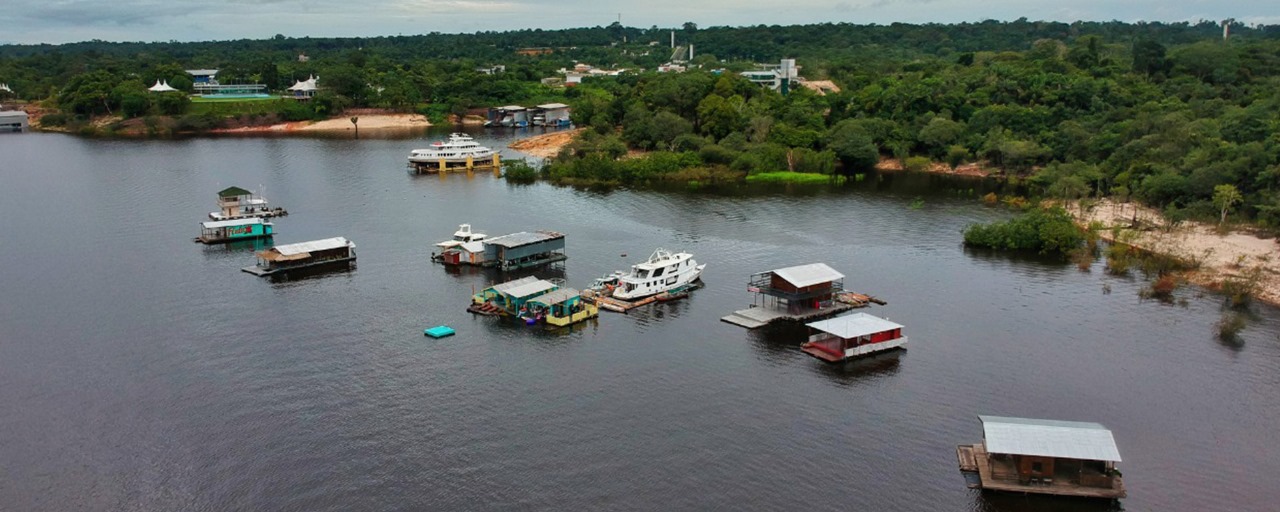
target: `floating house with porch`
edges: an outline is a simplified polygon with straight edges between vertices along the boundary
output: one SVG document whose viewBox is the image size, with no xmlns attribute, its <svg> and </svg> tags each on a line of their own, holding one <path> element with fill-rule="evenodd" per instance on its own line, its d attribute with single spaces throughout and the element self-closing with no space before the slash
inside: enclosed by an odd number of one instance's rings
<svg viewBox="0 0 1280 512">
<path fill-rule="evenodd" d="M 521 232 L 483 240 L 486 252 L 484 266 L 495 266 L 504 271 L 530 267 L 563 261 L 568 257 L 563 253 L 566 247 L 564 234 L 551 231 L 538 231 L 534 232 Z"/>
<path fill-rule="evenodd" d="M 494 285 L 473 296 L 471 311 L 484 314 L 490 314 L 519 315 L 528 301 L 540 295 L 559 289 L 559 285 L 555 282 L 544 280 L 530 276 Z"/>
<path fill-rule="evenodd" d="M 221 221 L 211 221 L 201 223 L 201 235 L 195 240 L 207 244 L 225 243 L 243 240 L 270 237 L 275 234 L 273 224 L 258 217 Z"/>
<path fill-rule="evenodd" d="M 748 280 L 748 291 L 754 294 L 753 302 L 750 308 L 737 311 L 720 320 L 750 329 L 754 329 L 779 321 L 805 321 L 831 317 L 858 306 L 839 299 L 843 293 L 843 280 L 845 276 L 822 262 L 804 265 L 789 267 L 753 274 Z"/>
<path fill-rule="evenodd" d="M 988 416 L 978 416 L 983 426 L 983 443 L 959 446 L 957 450 L 960 469 L 964 472 L 970 488 L 997 491 L 1111 499 L 1123 498 L 1127 495 L 1120 475 L 1114 464 L 1121 460 L 1112 432 L 1099 423 Z"/>
<path fill-rule="evenodd" d="M 322 266 L 331 266 L 335 268 L 342 266 L 348 266 L 356 260 L 355 244 L 343 237 L 335 237 L 326 239 L 277 246 L 257 253 L 257 265 L 243 268 L 242 271 L 259 276 L 270 276 L 290 271 Z"/>
<path fill-rule="evenodd" d="M 281 208 L 270 208 L 266 199 L 252 191 L 233 186 L 218 192 L 218 202 L 219 212 L 210 212 L 209 217 L 214 221 L 243 219 L 255 217 L 264 218 L 287 215 L 287 211 Z"/>
<path fill-rule="evenodd" d="M 907 337 L 902 335 L 902 325 L 864 313 L 856 313 L 806 324 L 811 333 L 807 342 L 800 347 L 802 351 L 819 359 L 829 362 L 838 362 L 884 351 L 907 347 Z"/>
<path fill-rule="evenodd" d="M 582 300 L 580 292 L 572 288 L 559 288 L 553 291 L 533 297 L 527 301 L 525 311 L 521 316 L 527 319 L 533 319 L 555 327 L 563 327 L 597 317 L 600 312 L 596 306 Z"/>
</svg>

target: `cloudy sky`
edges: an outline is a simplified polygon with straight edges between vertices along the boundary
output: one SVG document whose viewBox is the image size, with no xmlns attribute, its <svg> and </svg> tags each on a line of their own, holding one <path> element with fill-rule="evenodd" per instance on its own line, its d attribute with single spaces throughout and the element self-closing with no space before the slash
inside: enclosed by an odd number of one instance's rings
<svg viewBox="0 0 1280 512">
<path fill-rule="evenodd" d="M 0 43 L 59 43 L 97 39 L 113 41 L 189 41 L 271 37 L 276 34 L 291 36 L 366 36 L 531 28 L 558 28 L 607 25 L 619 19 L 627 26 L 677 26 L 689 20 L 701 26 L 846 22 L 863 23 L 980 21 L 984 19 L 1078 20 L 1171 21 L 1235 18 L 1246 23 L 1280 23 L 1280 0 L 1075 0 L 989 0 L 981 3 L 970 0 L 645 0 L 81 0 L 0 0 Z"/>
</svg>

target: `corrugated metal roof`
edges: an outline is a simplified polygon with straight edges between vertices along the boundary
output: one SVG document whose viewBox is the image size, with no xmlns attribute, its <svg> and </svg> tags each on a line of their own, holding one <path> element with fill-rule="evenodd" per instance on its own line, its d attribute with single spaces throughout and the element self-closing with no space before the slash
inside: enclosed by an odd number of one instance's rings
<svg viewBox="0 0 1280 512">
<path fill-rule="evenodd" d="M 526 277 L 494 285 L 492 288 L 495 292 L 504 293 L 513 288 L 538 281 L 539 279 L 532 276 Z"/>
<path fill-rule="evenodd" d="M 807 324 L 809 327 L 829 333 L 841 338 L 847 339 L 895 329 L 903 328 L 902 325 L 864 313 L 856 313 L 850 315 L 833 318 Z"/>
<path fill-rule="evenodd" d="M 789 267 L 771 271 L 776 275 L 787 281 L 796 287 L 801 288 L 844 278 L 845 276 L 823 263 L 812 264 Z"/>
<path fill-rule="evenodd" d="M 570 106 L 562 103 L 550 103 L 548 104 L 538 105 L 537 108 L 548 109 L 559 109 L 566 108 Z"/>
<path fill-rule="evenodd" d="M 235 226 L 264 224 L 263 219 L 254 216 L 253 218 L 219 221 L 201 222 L 202 226 L 206 229 L 211 229 Z"/>
<path fill-rule="evenodd" d="M 983 425 L 985 442 L 988 453 L 1025 455 L 1119 462 L 1121 458 L 1110 430 L 1098 423 L 987 416 L 978 416 Z"/>
<path fill-rule="evenodd" d="M 531 302 L 537 302 L 548 306 L 561 303 L 581 294 L 578 290 L 571 288 L 562 288 L 531 299 Z"/>
<path fill-rule="evenodd" d="M 500 107 L 501 110 L 511 111 L 515 111 L 526 110 L 526 107 L 521 106 L 517 105 L 510 105 L 508 106 Z"/>
<path fill-rule="evenodd" d="M 484 243 L 488 245 L 495 245 L 507 248 L 512 248 L 552 239 L 565 237 L 560 233 L 545 231 L 537 232 L 522 232 L 505 235 L 484 240 Z"/>
<path fill-rule="evenodd" d="M 292 244 L 279 245 L 269 250 L 285 256 L 333 249 L 350 245 L 354 247 L 348 240 L 343 237 L 336 237 L 325 239 Z"/>
<path fill-rule="evenodd" d="M 504 293 L 518 299 L 533 296 L 546 291 L 556 288 L 557 284 L 543 280 L 536 280 L 536 281 L 510 288 Z"/>
</svg>

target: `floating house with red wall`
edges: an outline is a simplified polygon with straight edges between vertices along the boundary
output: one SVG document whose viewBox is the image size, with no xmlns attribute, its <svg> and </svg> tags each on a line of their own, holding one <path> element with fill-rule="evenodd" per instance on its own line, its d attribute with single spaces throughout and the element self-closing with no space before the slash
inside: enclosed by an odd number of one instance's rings
<svg viewBox="0 0 1280 512">
<path fill-rule="evenodd" d="M 902 334 L 902 325 L 864 313 L 857 313 L 806 324 L 811 332 L 808 341 L 801 346 L 802 351 L 824 361 L 836 362 L 889 350 L 905 348 L 907 343 L 907 337 Z"/>
</svg>

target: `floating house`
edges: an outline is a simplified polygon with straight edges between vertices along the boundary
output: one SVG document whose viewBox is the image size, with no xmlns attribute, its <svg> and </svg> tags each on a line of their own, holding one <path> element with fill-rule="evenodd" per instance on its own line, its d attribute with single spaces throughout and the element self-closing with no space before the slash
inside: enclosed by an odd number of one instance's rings
<svg viewBox="0 0 1280 512">
<path fill-rule="evenodd" d="M 808 341 L 801 346 L 802 351 L 822 360 L 830 362 L 838 362 L 857 357 L 894 349 L 906 347 L 908 337 L 901 335 L 902 325 L 864 313 L 856 313 L 806 324 L 811 332 Z"/>
<path fill-rule="evenodd" d="M 526 310 L 521 317 L 544 322 L 548 325 L 562 327 L 597 317 L 600 312 L 595 305 L 583 301 L 579 291 L 571 288 L 559 288 L 553 291 L 537 296 L 527 301 Z"/>
<path fill-rule="evenodd" d="M 506 127 L 525 127 L 529 126 L 529 114 L 527 108 L 519 105 L 510 105 L 498 108 L 500 115 L 496 124 Z"/>
<path fill-rule="evenodd" d="M 473 306 L 487 305 L 506 315 L 519 315 L 529 301 L 543 294 L 559 289 L 559 284 L 531 276 L 506 282 L 484 289 L 473 297 Z"/>
<path fill-rule="evenodd" d="M 242 268 L 243 271 L 260 276 L 268 276 L 294 270 L 324 265 L 330 266 L 348 265 L 356 260 L 355 244 L 343 237 L 336 237 L 300 243 L 281 245 L 257 253 L 258 265 Z"/>
<path fill-rule="evenodd" d="M 538 231 L 536 232 L 521 232 L 483 240 L 485 251 L 484 265 L 497 267 L 505 271 L 541 265 L 565 260 L 565 234 L 549 231 Z"/>
<path fill-rule="evenodd" d="M 11 111 L 0 111 L 0 133 L 9 132 L 24 132 L 28 127 L 28 115 L 25 111 L 17 110 Z"/>
<path fill-rule="evenodd" d="M 751 329 L 755 329 L 777 321 L 804 321 L 830 317 L 849 310 L 857 306 L 836 299 L 843 293 L 843 280 L 845 276 L 823 263 L 814 263 L 753 274 L 749 279 L 747 290 L 755 295 L 751 308 L 737 311 L 720 320 Z"/>
<path fill-rule="evenodd" d="M 983 443 L 958 446 L 957 454 L 961 471 L 966 473 L 970 488 L 998 491 L 1112 499 L 1124 498 L 1126 494 L 1120 475 L 1115 466 L 1121 459 L 1111 431 L 1097 423 L 988 416 L 978 416 L 983 426 Z"/>
<path fill-rule="evenodd" d="M 569 114 L 569 106 L 562 103 L 550 103 L 536 106 L 533 110 L 532 120 L 531 121 L 534 126 L 542 126 L 563 127 L 571 125 Z"/>
<path fill-rule="evenodd" d="M 220 211 L 210 213 L 209 217 L 214 220 L 230 220 L 257 217 L 264 218 L 287 215 L 287 211 L 280 208 L 270 208 L 266 199 L 249 190 L 233 186 L 222 190 L 218 194 L 218 206 Z"/>
<path fill-rule="evenodd" d="M 201 235 L 195 240 L 207 244 L 223 243 L 269 237 L 275 234 L 273 224 L 261 218 L 253 217 L 254 218 L 220 221 L 201 222 Z"/>
</svg>

